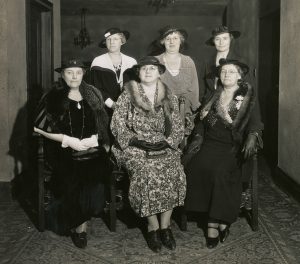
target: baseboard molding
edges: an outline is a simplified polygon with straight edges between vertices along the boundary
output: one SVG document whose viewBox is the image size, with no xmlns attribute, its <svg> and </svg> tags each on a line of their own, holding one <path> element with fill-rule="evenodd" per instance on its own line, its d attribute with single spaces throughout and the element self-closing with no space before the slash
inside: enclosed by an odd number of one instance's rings
<svg viewBox="0 0 300 264">
<path fill-rule="evenodd" d="M 295 181 L 281 169 L 278 167 L 276 167 L 275 172 L 274 174 L 273 172 L 273 177 L 275 184 L 279 186 L 282 190 L 294 198 L 300 203 L 300 184 Z"/>
</svg>

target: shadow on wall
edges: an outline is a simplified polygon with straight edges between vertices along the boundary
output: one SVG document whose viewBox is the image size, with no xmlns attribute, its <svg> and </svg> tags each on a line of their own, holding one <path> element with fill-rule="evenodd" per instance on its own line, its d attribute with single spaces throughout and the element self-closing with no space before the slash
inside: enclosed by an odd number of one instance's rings
<svg viewBox="0 0 300 264">
<path fill-rule="evenodd" d="M 9 150 L 7 154 L 14 158 L 14 177 L 11 182 L 11 192 L 13 199 L 16 199 L 35 225 L 37 221 L 36 211 L 37 213 L 38 191 L 38 178 L 36 173 L 37 169 L 37 143 L 32 135 L 33 127 L 33 120 L 37 98 L 37 95 L 36 100 L 30 100 L 21 108 L 19 110 L 16 117 L 9 142 Z"/>
</svg>

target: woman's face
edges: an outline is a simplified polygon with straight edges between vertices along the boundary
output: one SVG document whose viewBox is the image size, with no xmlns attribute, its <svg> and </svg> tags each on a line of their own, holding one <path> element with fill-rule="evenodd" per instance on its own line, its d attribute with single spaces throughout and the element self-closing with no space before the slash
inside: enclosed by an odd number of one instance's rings
<svg viewBox="0 0 300 264">
<path fill-rule="evenodd" d="M 223 33 L 214 37 L 214 43 L 217 51 L 222 52 L 229 51 L 230 47 L 231 39 L 231 37 L 229 33 Z"/>
<path fill-rule="evenodd" d="M 222 66 L 220 73 L 220 78 L 222 83 L 224 87 L 231 87 L 236 86 L 239 79 L 241 79 L 241 76 L 236 66 L 232 64 L 230 64 Z"/>
<path fill-rule="evenodd" d="M 70 88 L 78 88 L 80 85 L 82 81 L 84 73 L 84 71 L 82 68 L 78 67 L 71 67 L 73 68 L 68 68 L 64 69 L 62 73 L 62 77 Z"/>
<path fill-rule="evenodd" d="M 158 79 L 160 75 L 159 71 L 158 66 L 152 65 L 145 65 L 141 67 L 139 71 L 139 77 L 142 83 L 148 84 L 155 83 Z"/>
<path fill-rule="evenodd" d="M 106 39 L 106 46 L 109 52 L 120 52 L 122 44 L 124 43 L 122 43 L 122 39 L 120 35 L 120 34 L 114 34 L 112 35 L 107 38 Z"/>
<path fill-rule="evenodd" d="M 167 52 L 172 53 L 178 53 L 180 48 L 181 43 L 181 39 L 179 34 L 175 32 L 172 33 L 168 35 L 163 39 L 163 43 L 165 47 Z"/>
</svg>

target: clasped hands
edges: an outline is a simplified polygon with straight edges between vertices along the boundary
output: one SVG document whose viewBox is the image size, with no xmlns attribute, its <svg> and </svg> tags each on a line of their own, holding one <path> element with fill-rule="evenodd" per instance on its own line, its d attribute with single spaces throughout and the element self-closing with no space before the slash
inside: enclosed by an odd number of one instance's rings
<svg viewBox="0 0 300 264">
<path fill-rule="evenodd" d="M 163 140 L 155 143 L 146 142 L 145 140 L 139 140 L 138 138 L 134 137 L 130 140 L 129 145 L 129 146 L 133 146 L 141 149 L 147 151 L 159 151 L 164 149 L 170 147 L 168 143 L 167 142 Z"/>
</svg>

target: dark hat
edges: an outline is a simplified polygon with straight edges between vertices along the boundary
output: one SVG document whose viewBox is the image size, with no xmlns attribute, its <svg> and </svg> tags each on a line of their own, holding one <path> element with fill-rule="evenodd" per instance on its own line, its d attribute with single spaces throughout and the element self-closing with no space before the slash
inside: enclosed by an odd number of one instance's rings
<svg viewBox="0 0 300 264">
<path fill-rule="evenodd" d="M 56 72 L 61 73 L 62 70 L 67 68 L 78 67 L 85 69 L 88 68 L 88 67 L 84 65 L 84 64 L 81 60 L 77 59 L 70 59 L 70 60 L 62 62 L 62 63 L 61 67 L 55 69 Z"/>
<path fill-rule="evenodd" d="M 182 35 L 185 40 L 187 39 L 188 35 L 189 34 L 185 31 L 187 30 L 176 28 L 177 27 L 167 26 L 159 30 L 160 36 L 159 35 L 159 40 L 162 40 L 163 39 L 170 34 L 175 33 L 173 32 L 178 32 Z"/>
<path fill-rule="evenodd" d="M 238 31 L 230 31 L 227 26 L 220 26 L 216 27 L 212 32 L 212 36 L 204 43 L 210 46 L 214 46 L 215 45 L 213 41 L 215 36 L 225 33 L 228 33 L 232 35 L 234 37 L 232 38 L 237 38 L 242 34 Z"/>
<path fill-rule="evenodd" d="M 223 58 L 219 60 L 219 64 L 220 64 L 217 68 L 216 66 L 217 75 L 219 76 L 220 71 L 223 66 L 226 65 L 232 64 L 240 67 L 243 72 L 244 76 L 245 75 L 249 72 L 249 68 L 248 65 L 237 60 L 229 59 L 225 59 Z"/>
<path fill-rule="evenodd" d="M 104 48 L 106 48 L 106 40 L 109 36 L 119 33 L 125 34 L 124 35 L 126 39 L 126 41 L 129 39 L 130 35 L 131 34 L 127 31 L 123 30 L 123 31 L 118 28 L 109 28 L 111 29 L 107 29 L 104 34 L 104 40 L 103 38 L 99 44 L 99 47 Z"/>
<path fill-rule="evenodd" d="M 161 74 L 165 72 L 166 68 L 163 64 L 161 64 L 157 58 L 153 56 L 148 56 L 141 58 L 138 62 L 138 64 L 134 65 L 133 68 L 137 70 L 139 70 L 142 66 L 147 65 L 153 65 L 158 66 L 159 70 L 159 71 Z"/>
</svg>

